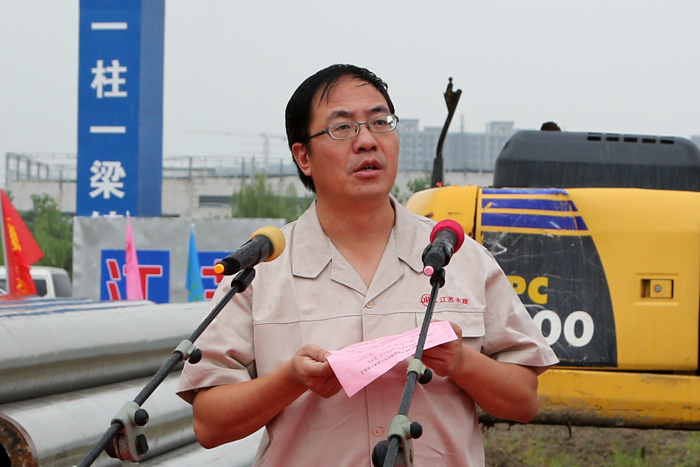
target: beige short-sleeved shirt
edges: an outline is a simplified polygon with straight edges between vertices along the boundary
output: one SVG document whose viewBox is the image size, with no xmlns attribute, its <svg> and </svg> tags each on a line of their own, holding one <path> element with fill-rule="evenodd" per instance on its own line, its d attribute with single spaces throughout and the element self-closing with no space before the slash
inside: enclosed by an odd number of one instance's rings
<svg viewBox="0 0 700 467">
<path fill-rule="evenodd" d="M 421 325 L 431 287 L 428 278 L 423 275 L 421 255 L 435 222 L 410 213 L 392 198 L 396 214 L 395 225 L 375 276 L 369 288 L 323 233 L 314 204 L 299 220 L 283 227 L 287 248 L 277 260 L 256 266 L 257 275 L 250 288 L 236 295 L 196 343 L 204 354 L 201 363 L 185 366 L 177 392 L 191 403 L 195 389 L 245 381 L 267 373 L 294 356 L 300 347 L 312 343 L 332 351 L 360 341 L 400 333 Z M 308 391 L 269 422 L 254 466 L 301 466 L 332 465 L 338 467 L 371 466 L 371 452 L 376 443 L 386 438 L 393 417 L 397 414 L 406 379 L 407 360 L 349 399 L 343 390 L 328 400 Z M 499 361 L 532 366 L 551 366 L 558 361 L 495 260 L 483 246 L 468 238 L 446 268 L 446 284 L 440 291 L 432 319 L 452 321 L 463 329 L 464 343 Z M 417 465 L 484 466 L 483 448 L 473 399 L 450 379 L 434 376 L 429 385 L 417 385 L 408 417 L 423 424 L 424 435 L 413 442 Z M 229 281 L 222 281 L 211 303 L 217 303 L 229 289 Z"/>
</svg>

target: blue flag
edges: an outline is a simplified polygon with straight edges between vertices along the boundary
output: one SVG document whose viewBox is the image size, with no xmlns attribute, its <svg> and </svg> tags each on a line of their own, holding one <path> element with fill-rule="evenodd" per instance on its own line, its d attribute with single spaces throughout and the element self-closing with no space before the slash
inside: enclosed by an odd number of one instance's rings
<svg viewBox="0 0 700 467">
<path fill-rule="evenodd" d="M 191 302 L 204 300 L 204 290 L 202 281 L 200 265 L 194 235 L 194 223 L 190 230 L 190 236 L 187 273 L 186 286 L 188 290 L 188 301 Z"/>
</svg>

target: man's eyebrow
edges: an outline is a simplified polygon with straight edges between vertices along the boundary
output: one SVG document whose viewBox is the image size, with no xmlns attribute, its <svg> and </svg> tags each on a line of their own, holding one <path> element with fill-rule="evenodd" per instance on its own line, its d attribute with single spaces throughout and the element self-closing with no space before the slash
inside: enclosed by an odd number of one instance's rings
<svg viewBox="0 0 700 467">
<path fill-rule="evenodd" d="M 351 117 L 354 113 L 347 110 L 335 110 L 328 115 L 327 119 L 329 120 L 334 119 L 338 117 Z"/>
<path fill-rule="evenodd" d="M 328 115 L 327 119 L 330 120 L 340 117 L 348 118 L 352 118 L 355 113 L 347 110 L 341 109 L 343 110 L 337 110 L 333 111 Z M 378 105 L 378 106 L 371 108 L 369 112 L 373 114 L 380 113 L 390 113 L 388 107 L 384 105 Z"/>
<path fill-rule="evenodd" d="M 383 105 L 379 105 L 371 109 L 371 113 L 376 113 L 383 112 L 387 114 L 391 113 L 388 107 Z"/>
</svg>

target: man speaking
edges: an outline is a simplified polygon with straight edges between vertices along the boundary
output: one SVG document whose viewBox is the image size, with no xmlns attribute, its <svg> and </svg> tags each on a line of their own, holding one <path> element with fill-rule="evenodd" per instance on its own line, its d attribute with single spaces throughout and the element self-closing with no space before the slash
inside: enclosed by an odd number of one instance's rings
<svg viewBox="0 0 700 467">
<path fill-rule="evenodd" d="M 282 228 L 287 247 L 277 260 L 256 266 L 257 278 L 244 293 L 236 295 L 197 342 L 204 355 L 200 364 L 184 366 L 178 394 L 193 405 L 195 431 L 200 444 L 209 448 L 248 436 L 262 427 L 267 429 L 253 466 L 369 466 L 373 447 L 386 436 L 401 399 L 406 378 L 407 359 L 351 397 L 346 396 L 326 359 L 326 353 L 358 342 L 400 333 L 420 326 L 426 308 L 422 298 L 432 287 L 423 272 L 422 253 L 435 222 L 410 213 L 389 195 L 397 174 L 399 149 L 398 120 L 385 83 L 370 71 L 350 65 L 333 65 L 304 80 L 291 98 L 286 108 L 286 128 L 289 145 L 303 183 L 316 194 L 316 202 L 297 220 Z M 450 321 L 459 339 L 424 351 L 422 360 L 436 375 L 429 384 L 416 387 L 409 416 L 423 425 L 424 435 L 413 442 L 416 466 L 484 466 L 484 454 L 474 403 L 495 416 L 528 423 L 538 410 L 537 376 L 558 361 L 514 292 L 509 281 L 485 247 L 467 238 L 446 269 L 447 280 L 439 295 L 449 298 L 435 305 L 434 320 Z M 212 301 L 216 304 L 229 289 L 229 281 L 222 281 Z"/>
</svg>

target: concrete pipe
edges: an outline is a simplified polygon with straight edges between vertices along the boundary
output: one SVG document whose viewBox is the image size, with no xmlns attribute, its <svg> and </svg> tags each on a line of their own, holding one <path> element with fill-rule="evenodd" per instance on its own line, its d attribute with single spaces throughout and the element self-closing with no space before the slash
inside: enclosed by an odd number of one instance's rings
<svg viewBox="0 0 700 467">
<path fill-rule="evenodd" d="M 247 467 L 251 466 L 264 433 L 264 428 L 245 438 L 208 450 L 195 443 L 162 455 L 141 464 L 141 467 L 191 467 L 196 466 L 219 467 Z"/>
<path fill-rule="evenodd" d="M 146 378 L 106 386 L 78 391 L 0 406 L 0 465 L 28 467 L 70 467 L 79 463 L 88 453 L 109 427 L 112 419 L 126 403 L 134 398 L 150 379 Z M 144 430 L 150 448 L 145 456 L 144 460 L 195 442 L 191 406 L 180 399 L 175 393 L 179 375 L 175 374 L 169 376 L 145 403 L 143 407 L 151 416 Z M 97 467 L 122 465 L 121 461 L 110 458 L 103 452 L 93 465 Z"/>
<path fill-rule="evenodd" d="M 24 311 L 3 307 L 0 316 L 0 404 L 24 400 L 153 375 L 171 354 L 179 342 L 191 334 L 207 312 L 209 303 L 203 302 L 158 305 L 140 301 L 137 306 L 123 306 L 124 302 L 106 302 L 78 305 L 58 305 L 51 300 L 42 305 L 34 303 Z"/>
<path fill-rule="evenodd" d="M 33 297 L 6 299 L 5 295 L 0 303 L 0 316 L 6 316 L 18 313 L 22 314 L 39 312 L 44 313 L 60 312 L 105 308 L 131 307 L 134 306 L 153 305 L 153 302 L 147 300 L 115 301 L 107 301 L 99 302 L 86 298 L 70 297 L 72 298 L 53 298 Z"/>
</svg>

